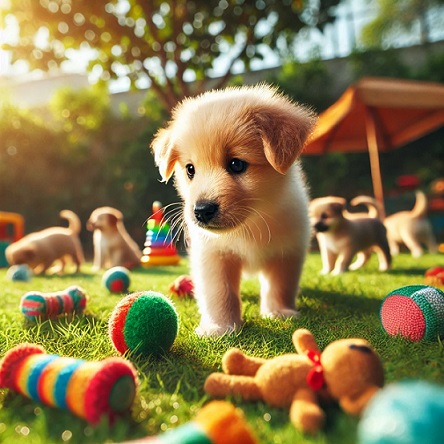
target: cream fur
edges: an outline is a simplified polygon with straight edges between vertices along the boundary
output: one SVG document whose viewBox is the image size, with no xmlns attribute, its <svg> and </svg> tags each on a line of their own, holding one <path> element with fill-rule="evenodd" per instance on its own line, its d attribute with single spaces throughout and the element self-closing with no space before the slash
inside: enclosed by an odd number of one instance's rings
<svg viewBox="0 0 444 444">
<path fill-rule="evenodd" d="M 159 131 L 152 144 L 156 160 L 165 181 L 175 172 L 177 190 L 185 203 L 183 216 L 190 242 L 190 258 L 196 298 L 201 315 L 201 321 L 196 333 L 202 335 L 219 335 L 237 330 L 242 323 L 240 293 L 241 271 L 259 272 L 261 287 L 261 315 L 269 317 L 286 317 L 296 315 L 295 299 L 309 241 L 308 201 L 304 178 L 299 165 L 296 161 L 316 119 L 309 110 L 293 103 L 269 86 L 261 85 L 256 87 L 235 88 L 209 92 L 196 98 L 187 99 L 173 111 L 173 118 L 166 128 Z M 208 202 L 217 205 L 217 211 L 208 223 L 203 223 L 196 218 L 196 205 Z M 229 165 L 234 158 L 247 162 L 246 171 L 236 174 L 231 171 Z M 187 165 L 193 165 L 195 173 L 191 180 L 187 173 Z"/>
</svg>

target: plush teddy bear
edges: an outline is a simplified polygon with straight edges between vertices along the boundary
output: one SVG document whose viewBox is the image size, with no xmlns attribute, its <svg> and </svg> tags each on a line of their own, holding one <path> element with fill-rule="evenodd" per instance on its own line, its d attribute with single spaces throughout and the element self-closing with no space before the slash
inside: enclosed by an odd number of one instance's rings
<svg viewBox="0 0 444 444">
<path fill-rule="evenodd" d="M 299 329 L 294 332 L 292 340 L 298 354 L 290 353 L 270 359 L 264 359 L 246 356 L 239 349 L 233 348 L 227 351 L 222 360 L 223 373 L 213 373 L 208 376 L 204 388 L 207 394 L 220 399 L 232 394 L 248 401 L 257 401 L 261 400 L 274 407 L 283 407 L 290 408 L 290 418 L 295 427 L 305 433 L 317 433 L 323 425 L 325 414 L 319 403 L 323 395 L 338 401 L 343 410 L 350 414 L 360 414 L 371 398 L 384 385 L 384 376 L 382 364 L 378 355 L 365 339 L 340 339 L 329 344 L 321 353 L 311 332 L 305 329 Z"/>
</svg>

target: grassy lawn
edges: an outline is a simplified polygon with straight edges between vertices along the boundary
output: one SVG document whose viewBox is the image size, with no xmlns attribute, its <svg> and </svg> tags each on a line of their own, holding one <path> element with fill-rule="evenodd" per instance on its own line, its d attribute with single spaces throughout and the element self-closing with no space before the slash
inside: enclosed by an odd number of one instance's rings
<svg viewBox="0 0 444 444">
<path fill-rule="evenodd" d="M 362 337 L 370 341 L 382 357 L 387 383 L 411 377 L 444 383 L 443 345 L 439 341 L 415 343 L 387 336 L 380 326 L 378 313 L 381 301 L 388 292 L 405 285 L 422 284 L 425 269 L 443 264 L 443 255 L 427 255 L 417 260 L 404 253 L 394 259 L 393 269 L 387 273 L 378 273 L 376 257 L 362 270 L 335 277 L 318 275 L 322 265 L 319 255 L 313 252 L 307 260 L 303 275 L 298 306 L 302 314 L 297 320 L 262 320 L 258 314 L 258 280 L 251 278 L 243 281 L 242 290 L 245 325 L 239 334 L 215 339 L 195 337 L 194 331 L 199 319 L 194 300 L 173 298 L 180 316 L 179 334 L 171 350 L 163 357 L 134 360 L 141 383 L 131 413 L 119 420 L 110 428 L 104 421 L 95 427 L 65 411 L 43 406 L 7 390 L 0 390 L 0 442 L 55 443 L 94 443 L 117 442 L 160 433 L 183 424 L 192 419 L 198 409 L 209 399 L 203 392 L 204 379 L 210 372 L 220 370 L 221 355 L 233 345 L 252 355 L 267 357 L 293 351 L 291 336 L 296 327 L 306 327 L 313 332 L 322 350 L 332 340 L 344 337 Z M 99 360 L 116 354 L 108 338 L 107 329 L 108 317 L 121 296 L 109 294 L 101 283 L 102 273 L 93 273 L 88 263 L 81 274 L 49 277 L 35 277 L 29 282 L 12 282 L 6 279 L 6 269 L 0 269 L 0 356 L 16 344 L 30 342 L 43 345 L 47 352 L 90 360 Z M 332 407 L 328 412 L 328 422 L 323 432 L 314 437 L 306 437 L 297 432 L 289 422 L 288 411 L 271 408 L 261 403 L 249 403 L 233 400 L 245 413 L 261 443 L 355 443 L 357 420 Z M 72 321 L 44 322 L 31 327 L 26 325 L 18 307 L 21 296 L 31 290 L 47 292 L 62 290 L 71 285 L 79 285 L 86 290 L 88 301 L 85 315 Z M 131 291 L 153 290 L 168 294 L 168 286 L 178 275 L 189 272 L 184 259 L 179 266 L 135 270 L 131 275 Z"/>
</svg>

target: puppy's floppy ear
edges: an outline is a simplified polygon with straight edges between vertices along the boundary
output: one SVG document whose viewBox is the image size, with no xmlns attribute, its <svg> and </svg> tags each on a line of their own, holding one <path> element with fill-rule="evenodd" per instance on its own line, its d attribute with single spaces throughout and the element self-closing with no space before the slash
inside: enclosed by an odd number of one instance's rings
<svg viewBox="0 0 444 444">
<path fill-rule="evenodd" d="M 252 117 L 258 129 L 262 139 L 266 158 L 275 170 L 284 175 L 300 154 L 309 135 L 312 131 L 316 122 L 315 114 L 309 109 L 297 104 L 291 102 L 283 96 L 274 96 L 275 101 L 269 104 L 269 106 L 254 110 Z"/>
<path fill-rule="evenodd" d="M 163 128 L 157 132 L 151 144 L 151 148 L 154 154 L 156 164 L 158 167 L 163 181 L 167 182 L 173 173 L 175 164 L 178 159 L 178 154 L 171 141 L 171 130 L 168 128 Z"/>
</svg>

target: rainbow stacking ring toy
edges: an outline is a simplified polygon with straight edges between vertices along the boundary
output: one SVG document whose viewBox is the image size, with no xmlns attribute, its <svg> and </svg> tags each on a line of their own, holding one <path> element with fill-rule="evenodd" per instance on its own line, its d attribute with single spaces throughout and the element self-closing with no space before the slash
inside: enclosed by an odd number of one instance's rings
<svg viewBox="0 0 444 444">
<path fill-rule="evenodd" d="M 160 224 L 159 222 L 153 219 L 148 219 L 147 228 L 148 228 L 146 238 L 144 245 L 143 255 L 141 261 L 142 266 L 163 265 L 175 265 L 179 263 L 180 257 L 174 244 L 171 234 L 170 226 L 165 220 Z"/>
<path fill-rule="evenodd" d="M 78 416 L 94 424 L 99 422 L 104 415 L 111 421 L 117 416 L 129 410 L 133 402 L 136 392 L 137 379 L 135 369 L 131 363 L 119 357 L 109 358 L 99 361 L 85 361 L 72 358 L 49 354 L 39 345 L 25 343 L 17 346 L 8 351 L 0 363 L 0 388 L 7 388 L 24 396 L 52 407 L 67 409 Z"/>
<path fill-rule="evenodd" d="M 419 341 L 423 339 L 430 340 L 435 340 L 444 334 L 444 292 L 437 288 L 424 285 L 414 285 L 402 287 L 389 293 L 383 301 L 379 313 L 381 322 L 384 329 L 388 334 L 394 336 L 399 335 L 412 341 Z"/>
<path fill-rule="evenodd" d="M 109 292 L 114 293 L 124 293 L 128 291 L 130 284 L 130 274 L 129 270 L 124 267 L 120 266 L 116 266 L 109 269 L 103 274 L 102 281 L 103 285 L 107 288 Z"/>
</svg>

